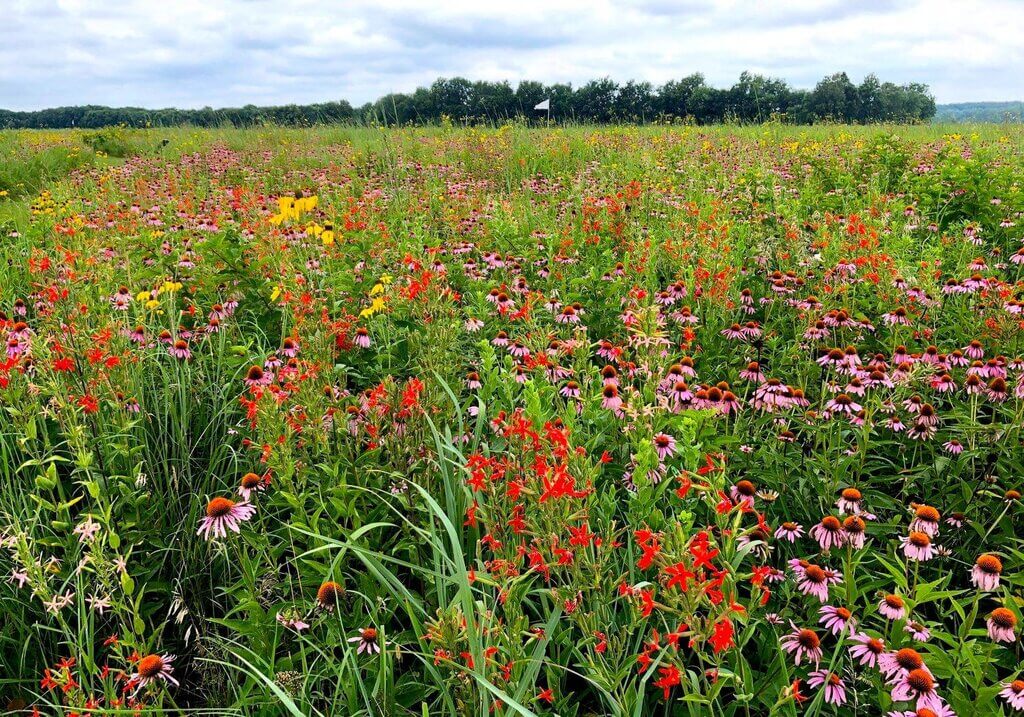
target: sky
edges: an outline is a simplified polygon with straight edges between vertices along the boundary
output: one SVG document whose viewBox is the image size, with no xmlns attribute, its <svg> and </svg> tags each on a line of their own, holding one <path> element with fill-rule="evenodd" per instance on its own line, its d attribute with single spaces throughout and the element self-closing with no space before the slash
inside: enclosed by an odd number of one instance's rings
<svg viewBox="0 0 1024 717">
<path fill-rule="evenodd" d="M 305 103 L 346 99 L 356 106 L 390 92 L 409 92 L 440 77 L 462 76 L 474 80 L 532 80 L 579 83 L 604 76 L 661 83 L 699 71 L 714 86 L 729 87 L 744 69 L 781 78 L 796 87 L 810 88 L 825 75 L 845 70 L 856 83 L 872 71 L 884 81 L 928 83 L 938 102 L 1024 99 L 1023 0 L 163 0 L 0 0 L 0 108 L 22 110 L 78 104 L 182 108 Z"/>
</svg>

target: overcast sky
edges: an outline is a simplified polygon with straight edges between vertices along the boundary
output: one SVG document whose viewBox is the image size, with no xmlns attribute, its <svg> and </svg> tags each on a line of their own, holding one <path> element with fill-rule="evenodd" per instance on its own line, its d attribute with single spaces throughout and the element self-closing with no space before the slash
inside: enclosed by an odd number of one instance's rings
<svg viewBox="0 0 1024 717">
<path fill-rule="evenodd" d="M 488 0 L 0 0 L 0 108 L 28 109 L 81 104 L 196 107 L 315 102 L 343 98 L 357 105 L 391 91 L 410 91 L 439 77 L 459 75 L 474 79 L 579 83 L 597 77 L 647 80 L 656 84 L 699 71 L 715 86 L 730 86 L 745 69 L 786 79 L 796 87 L 812 87 L 823 75 L 844 69 L 856 83 L 870 71 L 887 81 L 928 83 L 939 102 L 1024 99 L 1023 0 Z"/>
</svg>

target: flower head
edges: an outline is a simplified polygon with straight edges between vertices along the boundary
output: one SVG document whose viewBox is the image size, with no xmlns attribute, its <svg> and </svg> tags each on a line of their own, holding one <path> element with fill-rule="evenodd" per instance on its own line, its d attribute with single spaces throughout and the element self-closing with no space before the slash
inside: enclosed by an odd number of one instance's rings
<svg viewBox="0 0 1024 717">
<path fill-rule="evenodd" d="M 171 655 L 150 654 L 143 657 L 136 662 L 136 670 L 131 676 L 131 681 L 135 683 L 141 688 L 157 681 L 163 681 L 170 684 L 179 685 L 178 681 L 172 676 L 173 670 L 170 663 L 174 662 L 175 656 Z"/>
<path fill-rule="evenodd" d="M 973 584 L 980 590 L 990 592 L 998 588 L 1003 567 L 1001 560 L 995 555 L 987 553 L 979 556 L 976 561 L 971 571 L 971 579 Z"/>
<path fill-rule="evenodd" d="M 209 540 L 218 537 L 223 538 L 227 536 L 227 530 L 240 533 L 240 523 L 249 520 L 255 513 L 255 507 L 245 502 L 237 502 L 221 497 L 214 497 L 207 505 L 205 517 L 201 519 L 197 534 L 202 535 Z"/>
<path fill-rule="evenodd" d="M 358 643 L 357 654 L 377 654 L 381 652 L 381 647 L 378 641 L 378 633 L 375 628 L 370 627 L 359 630 L 357 636 L 346 639 L 350 643 Z"/>
<path fill-rule="evenodd" d="M 813 629 L 799 628 L 791 621 L 792 632 L 783 637 L 780 644 L 785 651 L 794 655 L 794 664 L 799 665 L 805 658 L 816 665 L 820 662 L 822 655 L 820 639 L 817 633 Z"/>
</svg>

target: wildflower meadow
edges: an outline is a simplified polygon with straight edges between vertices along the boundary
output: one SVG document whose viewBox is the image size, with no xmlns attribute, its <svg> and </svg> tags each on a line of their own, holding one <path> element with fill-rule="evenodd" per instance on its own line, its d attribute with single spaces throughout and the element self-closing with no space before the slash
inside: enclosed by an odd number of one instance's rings
<svg viewBox="0 0 1024 717">
<path fill-rule="evenodd" d="M 1024 131 L 1018 126 L 530 127 L 495 127 L 9 131 L 0 136 L 0 709 L 19 715 L 531 716 L 1006 715 L 1024 711 L 1021 640 L 1024 443 Z"/>
</svg>

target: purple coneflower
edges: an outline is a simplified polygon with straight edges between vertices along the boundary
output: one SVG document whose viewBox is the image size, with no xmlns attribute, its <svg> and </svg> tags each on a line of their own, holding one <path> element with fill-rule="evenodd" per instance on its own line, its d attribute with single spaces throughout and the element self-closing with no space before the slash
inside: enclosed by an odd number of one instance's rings
<svg viewBox="0 0 1024 717">
<path fill-rule="evenodd" d="M 745 336 L 744 328 L 739 324 L 734 324 L 729 327 L 720 331 L 721 335 L 731 340 L 743 340 Z"/>
<path fill-rule="evenodd" d="M 344 587 L 336 582 L 330 581 L 326 581 L 318 588 L 316 599 L 318 607 L 329 612 L 336 606 L 345 593 Z"/>
<path fill-rule="evenodd" d="M 162 655 L 156 654 L 151 654 L 141 658 L 136 665 L 136 671 L 131 675 L 130 680 L 138 685 L 140 689 L 157 681 L 162 681 L 178 686 L 178 681 L 172 676 L 173 668 L 170 663 L 174 662 L 175 656 L 166 654 Z"/>
<path fill-rule="evenodd" d="M 794 522 L 783 522 L 776 530 L 774 534 L 775 538 L 793 543 L 804 534 L 804 530 L 802 526 Z"/>
<path fill-rule="evenodd" d="M 862 410 L 862 406 L 854 401 L 848 394 L 840 393 L 826 403 L 825 408 L 830 414 L 843 414 L 852 415 Z"/>
<path fill-rule="evenodd" d="M 930 672 L 923 668 L 919 668 L 910 671 L 897 682 L 892 692 L 892 699 L 897 702 L 904 701 L 914 702 L 917 709 L 935 709 L 941 707 L 942 703 L 935 689 L 936 685 L 934 678 Z"/>
<path fill-rule="evenodd" d="M 579 384 L 575 381 L 570 380 L 559 391 L 560 395 L 566 398 L 578 398 L 581 392 Z"/>
<path fill-rule="evenodd" d="M 863 513 L 859 515 L 851 515 L 844 519 L 843 524 L 843 528 L 846 538 L 846 543 L 855 549 L 860 549 L 864 547 L 866 540 L 866 525 L 862 516 L 873 519 L 872 515 L 867 513 Z"/>
<path fill-rule="evenodd" d="M 1015 630 L 1017 619 L 1014 613 L 1006 608 L 1000 607 L 993 610 L 986 621 L 988 636 L 995 642 L 1010 643 L 1016 642 Z"/>
<path fill-rule="evenodd" d="M 861 513 L 862 497 L 861 491 L 853 487 L 849 487 L 842 490 L 836 505 L 841 513 L 856 514 Z"/>
<path fill-rule="evenodd" d="M 976 561 L 971 571 L 971 581 L 979 590 L 990 592 L 998 589 L 1000 581 L 1000 577 L 1003 567 L 1001 560 L 995 555 L 988 553 L 979 556 Z"/>
<path fill-rule="evenodd" d="M 254 365 L 248 369 L 244 382 L 249 387 L 269 385 L 273 380 L 273 374 L 264 370 L 260 366 Z"/>
<path fill-rule="evenodd" d="M 964 449 L 963 445 L 957 440 L 952 439 L 943 444 L 943 448 L 952 455 L 958 455 L 962 453 Z"/>
<path fill-rule="evenodd" d="M 911 531 L 917 531 L 925 533 L 931 537 L 937 536 L 939 530 L 940 514 L 934 507 L 926 505 L 917 505 L 911 504 L 915 511 L 914 517 L 909 527 Z"/>
<path fill-rule="evenodd" d="M 346 640 L 350 643 L 358 643 L 357 654 L 379 654 L 381 651 L 381 647 L 378 641 L 378 631 L 374 628 L 364 628 L 359 630 L 359 635 Z"/>
<path fill-rule="evenodd" d="M 903 619 L 906 615 L 906 604 L 900 596 L 893 594 L 888 594 L 879 602 L 879 612 L 885 617 L 890 620 L 898 620 Z"/>
<path fill-rule="evenodd" d="M 1016 711 L 1024 711 L 1024 680 L 1014 680 L 1013 682 L 1003 683 L 1003 689 L 999 692 L 999 696 L 1003 698 L 1012 709 Z"/>
<path fill-rule="evenodd" d="M 227 536 L 227 531 L 240 532 L 239 524 L 250 519 L 256 512 L 255 507 L 243 501 L 237 503 L 229 499 L 221 497 L 214 497 L 208 504 L 205 517 L 201 520 L 197 533 L 209 540 L 218 537 L 223 538 Z"/>
<path fill-rule="evenodd" d="M 802 565 L 802 570 L 798 572 L 798 588 L 803 594 L 816 596 L 823 603 L 828 600 L 828 589 L 830 584 L 841 582 L 841 574 L 814 564 Z"/>
<path fill-rule="evenodd" d="M 845 532 L 839 519 L 834 516 L 825 516 L 818 524 L 811 528 L 810 533 L 811 537 L 817 540 L 822 550 L 826 551 L 836 547 L 840 547 L 845 541 Z"/>
<path fill-rule="evenodd" d="M 911 531 L 909 535 L 901 538 L 901 543 L 905 556 L 909 559 L 920 561 L 926 561 L 933 558 L 935 554 L 935 550 L 930 537 L 927 533 L 918 531 Z"/>
<path fill-rule="evenodd" d="M 952 513 L 943 521 L 948 525 L 957 528 L 962 528 L 966 519 L 965 514 L 959 513 Z"/>
<path fill-rule="evenodd" d="M 754 505 L 754 499 L 758 490 L 752 481 L 744 479 L 739 481 L 734 485 L 730 487 L 729 494 L 733 501 L 743 510 L 753 509 Z"/>
<path fill-rule="evenodd" d="M 283 340 L 282 344 L 281 353 L 287 357 L 292 358 L 298 355 L 300 347 L 299 342 L 292 338 L 288 337 Z"/>
<path fill-rule="evenodd" d="M 602 393 L 602 407 L 614 411 L 620 409 L 622 405 L 622 400 L 619 396 L 617 386 L 610 384 L 604 386 Z"/>
<path fill-rule="evenodd" d="M 765 380 L 764 375 L 761 371 L 760 366 L 758 362 L 750 362 L 745 370 L 740 371 L 739 376 L 742 379 L 754 383 L 760 384 Z"/>
<path fill-rule="evenodd" d="M 881 639 L 872 637 L 864 633 L 860 633 L 851 636 L 850 640 L 856 643 L 849 648 L 850 654 L 860 665 L 873 668 L 878 665 L 880 657 L 885 654 L 885 644 Z"/>
<path fill-rule="evenodd" d="M 263 476 L 250 472 L 241 477 L 238 493 L 244 501 L 248 501 L 254 491 L 263 491 L 270 482 L 270 478 L 269 473 Z"/>
<path fill-rule="evenodd" d="M 915 621 L 909 621 L 905 626 L 905 632 L 909 634 L 915 640 L 921 642 L 927 642 L 930 638 L 930 632 L 926 626 Z"/>
<path fill-rule="evenodd" d="M 653 438 L 653 442 L 658 456 L 660 460 L 664 460 L 669 456 L 673 454 L 675 450 L 676 444 L 674 437 L 664 433 L 658 433 Z"/>
<path fill-rule="evenodd" d="M 181 338 L 172 343 L 168 348 L 169 353 L 174 357 L 183 360 L 187 360 L 192 356 L 187 342 Z"/>
<path fill-rule="evenodd" d="M 846 701 L 845 685 L 838 675 L 825 669 L 822 669 L 809 673 L 807 682 L 808 686 L 814 688 L 824 686 L 824 699 L 826 703 L 837 705 L 843 705 Z"/>
<path fill-rule="evenodd" d="M 853 618 L 850 610 L 844 607 L 825 605 L 820 610 L 821 617 L 819 621 L 826 629 L 830 630 L 833 634 L 838 636 L 848 628 L 852 631 L 856 624 L 856 620 Z"/>
<path fill-rule="evenodd" d="M 797 666 L 806 658 L 808 662 L 813 662 L 816 666 L 820 661 L 823 654 L 820 645 L 820 639 L 814 630 L 797 628 L 795 624 L 791 621 L 792 632 L 783 637 L 780 643 L 782 648 L 787 652 L 794 655 L 794 662 Z"/>
</svg>

